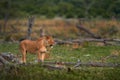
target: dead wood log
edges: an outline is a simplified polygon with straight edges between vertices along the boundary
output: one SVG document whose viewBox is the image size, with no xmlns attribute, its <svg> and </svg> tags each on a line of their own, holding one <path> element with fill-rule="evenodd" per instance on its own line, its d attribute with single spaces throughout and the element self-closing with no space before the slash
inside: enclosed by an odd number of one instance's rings
<svg viewBox="0 0 120 80">
<path fill-rule="evenodd" d="M 9 62 L 15 63 L 19 63 L 19 61 L 18 57 L 11 53 L 7 52 L 3 53 L 0 53 L 0 56 L 5 60 Z"/>
<path fill-rule="evenodd" d="M 107 42 L 117 42 L 115 43 L 120 42 L 120 39 L 78 39 L 76 40 L 72 40 L 72 42 L 78 42 L 76 43 L 87 42 L 102 42 L 106 44 L 106 45 L 110 43 Z"/>
<path fill-rule="evenodd" d="M 56 44 L 60 45 L 65 44 L 72 44 L 73 42 L 72 41 L 68 41 L 57 39 L 55 39 Z"/>
<path fill-rule="evenodd" d="M 67 44 L 79 43 L 80 44 L 84 42 L 104 42 L 102 43 L 107 42 L 105 43 L 110 42 L 117 42 L 115 43 L 120 42 L 120 39 L 95 39 L 91 38 L 87 38 L 85 39 L 79 39 L 66 41 L 66 40 L 55 39 L 55 40 L 58 45 Z"/>
<path fill-rule="evenodd" d="M 76 25 L 76 26 L 79 30 L 83 30 L 84 31 L 90 35 L 91 35 L 92 38 L 100 39 L 101 37 L 97 35 L 96 35 L 88 29 L 84 27 L 81 25 Z"/>
<path fill-rule="evenodd" d="M 62 70 L 66 68 L 64 67 L 58 67 L 51 65 L 45 64 L 41 66 L 50 70 Z"/>
<path fill-rule="evenodd" d="M 4 64 L 2 65 L 6 65 L 11 64 L 1 56 L 0 57 L 0 63 Z"/>
<path fill-rule="evenodd" d="M 120 67 L 120 63 L 110 63 L 96 62 L 83 62 L 79 61 L 77 62 L 62 62 L 62 67 L 63 66 L 74 65 L 73 68 L 85 66 L 88 67 Z M 57 62 L 45 62 L 44 64 L 50 65 L 49 64 L 51 65 L 59 63 L 59 62 L 55 63 Z M 60 67 L 61 67 L 61 66 L 60 65 Z M 60 63 L 61 63 L 61 62 L 60 62 Z"/>
<path fill-rule="evenodd" d="M 1 53 L 0 56 L 1 56 L 8 61 L 12 61 L 13 57 L 16 57 L 12 54 L 8 53 Z"/>
<path fill-rule="evenodd" d="M 82 30 L 90 35 L 91 35 L 92 38 L 96 38 L 94 39 L 87 39 L 84 41 L 90 41 L 94 42 L 92 41 L 98 42 L 102 42 L 106 45 L 110 44 L 106 42 L 110 41 L 115 42 L 120 42 L 120 39 L 103 39 L 102 37 L 95 34 L 85 27 L 81 25 L 78 25 L 77 23 L 76 27 L 80 30 Z"/>
<path fill-rule="evenodd" d="M 120 63 L 102 63 L 102 62 L 81 62 L 80 61 L 76 63 L 76 62 L 62 62 L 62 65 L 56 65 L 56 64 L 59 63 L 59 62 L 56 63 L 56 62 L 44 62 L 44 64 L 42 64 L 42 67 L 49 69 L 49 70 L 65 70 L 69 72 L 70 71 L 74 70 L 74 69 L 80 69 L 79 67 L 114 67 L 114 68 L 117 67 L 117 68 L 120 68 Z M 70 67 L 71 64 L 73 67 Z M 61 63 L 61 62 L 60 62 Z M 68 66 L 69 65 L 69 66 Z"/>
<path fill-rule="evenodd" d="M 65 65 L 69 66 L 70 65 L 75 65 L 77 63 L 73 62 L 60 62 L 56 61 L 52 62 L 48 61 L 45 61 L 44 64 L 53 64 L 51 65 L 56 64 Z"/>
<path fill-rule="evenodd" d="M 19 67 L 20 63 L 16 62 L 13 63 L 13 60 L 15 60 L 15 56 L 13 54 L 5 53 L 1 53 L 0 56 L 0 70 L 3 70 L 7 72 L 8 73 L 13 73 L 17 74 L 18 70 L 19 72 Z M 17 60 L 18 60 L 18 59 L 17 58 Z"/>
<path fill-rule="evenodd" d="M 120 67 L 120 63 L 108 63 L 96 62 L 90 62 L 82 63 L 84 62 L 81 62 L 77 63 L 74 67 L 74 68 L 82 66 L 91 67 Z"/>
</svg>

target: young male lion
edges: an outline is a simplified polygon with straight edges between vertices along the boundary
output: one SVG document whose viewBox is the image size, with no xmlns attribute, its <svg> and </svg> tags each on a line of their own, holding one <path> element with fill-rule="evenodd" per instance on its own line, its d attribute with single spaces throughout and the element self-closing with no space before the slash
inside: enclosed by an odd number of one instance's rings
<svg viewBox="0 0 120 80">
<path fill-rule="evenodd" d="M 54 41 L 52 37 L 50 36 L 44 36 L 46 37 L 42 37 L 34 41 L 30 40 L 24 40 L 20 42 L 20 50 L 22 54 L 22 62 L 25 63 L 26 63 L 26 54 L 27 52 L 35 54 L 37 54 L 37 57 L 38 61 L 42 61 L 43 63 L 45 56 L 46 51 L 47 53 L 47 47 L 52 47 L 54 45 Z"/>
</svg>

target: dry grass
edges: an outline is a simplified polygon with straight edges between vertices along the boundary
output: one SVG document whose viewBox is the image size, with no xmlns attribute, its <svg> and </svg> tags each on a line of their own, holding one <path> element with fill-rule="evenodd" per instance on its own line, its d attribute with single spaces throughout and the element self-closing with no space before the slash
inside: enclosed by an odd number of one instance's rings
<svg viewBox="0 0 120 80">
<path fill-rule="evenodd" d="M 63 19 L 40 19 L 36 18 L 34 22 L 32 30 L 32 35 L 30 35 L 34 38 L 38 38 L 40 33 L 39 32 L 41 27 L 43 27 L 45 30 L 47 34 L 52 35 L 56 37 L 65 38 L 77 38 L 80 33 L 81 37 L 83 36 L 86 36 L 87 37 L 85 32 L 81 31 L 79 33 L 79 31 L 75 26 L 77 22 L 78 24 L 78 21 L 74 19 L 67 20 Z M 110 37 L 119 38 L 120 34 L 119 29 L 120 31 L 120 22 L 116 20 L 92 20 L 88 21 L 84 21 L 83 20 L 82 25 L 89 29 L 94 33 L 100 35 L 102 35 L 104 37 Z M 27 33 L 28 19 L 11 19 L 10 21 L 9 19 L 7 26 L 7 30 L 5 31 L 9 32 L 13 30 L 11 27 L 11 25 L 15 27 L 18 32 L 16 34 L 20 35 L 19 34 L 22 32 L 23 37 L 25 37 Z M 0 24 L 3 26 L 4 25 L 4 21 L 2 20 L 0 20 Z"/>
</svg>

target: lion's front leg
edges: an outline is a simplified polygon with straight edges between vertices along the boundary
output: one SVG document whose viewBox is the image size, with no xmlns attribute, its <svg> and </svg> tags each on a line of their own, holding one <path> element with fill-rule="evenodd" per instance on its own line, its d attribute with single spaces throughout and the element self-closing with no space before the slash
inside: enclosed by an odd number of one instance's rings
<svg viewBox="0 0 120 80">
<path fill-rule="evenodd" d="M 37 56 L 38 62 L 41 62 L 41 53 L 39 52 L 38 51 Z"/>
<path fill-rule="evenodd" d="M 41 56 L 41 61 L 44 62 L 45 57 L 45 53 L 42 53 Z"/>
<path fill-rule="evenodd" d="M 41 57 L 41 61 L 44 62 L 46 51 L 47 53 L 47 50 L 45 46 L 44 45 L 41 49 L 40 47 Z"/>
</svg>

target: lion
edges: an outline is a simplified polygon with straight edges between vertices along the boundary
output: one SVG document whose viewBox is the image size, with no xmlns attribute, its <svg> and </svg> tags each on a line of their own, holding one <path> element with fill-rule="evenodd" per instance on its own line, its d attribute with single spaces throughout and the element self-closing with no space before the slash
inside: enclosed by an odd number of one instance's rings
<svg viewBox="0 0 120 80">
<path fill-rule="evenodd" d="M 43 36 L 45 37 L 40 37 L 40 38 L 34 41 L 30 40 L 27 40 L 27 39 L 20 42 L 20 50 L 22 54 L 22 63 L 26 63 L 26 53 L 28 53 L 28 52 L 33 54 L 37 54 L 38 63 L 40 61 L 44 62 L 45 57 L 45 53 L 47 53 L 47 48 L 50 47 L 52 48 L 54 44 L 55 43 L 53 38 L 50 36 Z"/>
</svg>

